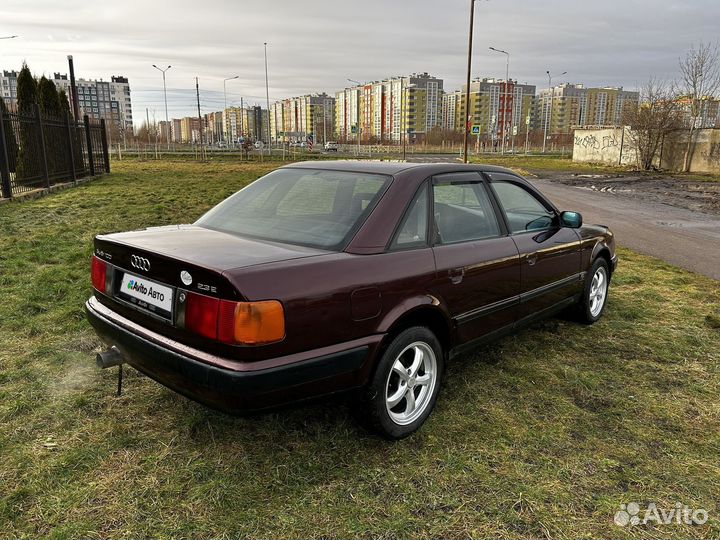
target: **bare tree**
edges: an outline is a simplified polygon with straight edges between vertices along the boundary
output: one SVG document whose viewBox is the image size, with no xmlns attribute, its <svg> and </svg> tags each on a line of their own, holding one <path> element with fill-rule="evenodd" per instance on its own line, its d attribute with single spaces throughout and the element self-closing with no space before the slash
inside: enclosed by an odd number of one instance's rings
<svg viewBox="0 0 720 540">
<path fill-rule="evenodd" d="M 640 100 L 637 107 L 628 108 L 624 114 L 623 123 L 631 127 L 628 133 L 629 138 L 636 151 L 639 166 L 644 170 L 650 170 L 656 157 L 661 149 L 662 141 L 667 134 L 681 126 L 680 113 L 680 107 L 669 84 L 661 80 L 651 78 L 640 90 Z"/>
<path fill-rule="evenodd" d="M 679 59 L 680 75 L 679 85 L 682 99 L 688 103 L 691 118 L 689 122 L 687 144 L 684 159 L 684 171 L 689 172 L 697 131 L 700 127 L 703 107 L 706 100 L 714 98 L 720 89 L 720 51 L 717 43 L 711 44 L 700 42 L 697 47 L 693 45 L 683 58 Z"/>
</svg>

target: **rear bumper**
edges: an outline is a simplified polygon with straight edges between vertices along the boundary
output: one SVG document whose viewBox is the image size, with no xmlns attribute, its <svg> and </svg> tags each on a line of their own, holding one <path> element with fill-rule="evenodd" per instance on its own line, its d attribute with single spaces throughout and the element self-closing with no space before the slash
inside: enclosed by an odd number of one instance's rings
<svg viewBox="0 0 720 540">
<path fill-rule="evenodd" d="M 616 254 L 611 257 L 611 273 L 614 273 L 617 267 L 618 263 L 618 255 Z"/>
<path fill-rule="evenodd" d="M 338 350 L 321 349 L 312 354 L 295 355 L 273 360 L 274 366 L 255 369 L 250 365 L 212 356 L 142 328 L 111 310 L 92 297 L 85 304 L 87 318 L 100 338 L 108 345 L 117 347 L 127 363 L 158 382 L 189 398 L 219 410 L 235 414 L 259 410 L 353 388 L 363 384 L 369 370 L 369 360 L 383 336 L 375 336 L 347 343 Z"/>
</svg>

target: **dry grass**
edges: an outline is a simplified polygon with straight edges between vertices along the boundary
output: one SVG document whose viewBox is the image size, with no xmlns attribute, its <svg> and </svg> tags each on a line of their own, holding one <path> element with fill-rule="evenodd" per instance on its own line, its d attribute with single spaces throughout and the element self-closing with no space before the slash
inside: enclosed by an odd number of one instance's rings
<svg viewBox="0 0 720 540">
<path fill-rule="evenodd" d="M 89 264 L 92 236 L 97 232 L 188 221 L 267 169 L 256 165 L 122 162 L 110 178 L 34 201 L 0 206 L 0 423 L 0 537 L 192 537 L 215 538 L 258 537 L 526 537 L 717 538 L 720 534 L 717 499 L 720 482 L 720 329 L 720 284 L 623 249 L 605 319 L 590 328 L 556 318 L 459 359 L 450 366 L 438 406 L 425 428 L 411 438 L 393 445 L 359 429 L 348 414 L 349 405 L 337 400 L 250 418 L 229 418 L 187 400 L 130 370 L 122 397 L 114 397 L 115 372 L 96 370 L 92 352 L 99 345 L 83 316 L 82 305 L 90 293 Z M 671 525 L 619 528 L 611 521 L 620 504 L 633 501 L 671 508 L 676 501 L 710 511 L 710 522 L 702 526 Z"/>
</svg>

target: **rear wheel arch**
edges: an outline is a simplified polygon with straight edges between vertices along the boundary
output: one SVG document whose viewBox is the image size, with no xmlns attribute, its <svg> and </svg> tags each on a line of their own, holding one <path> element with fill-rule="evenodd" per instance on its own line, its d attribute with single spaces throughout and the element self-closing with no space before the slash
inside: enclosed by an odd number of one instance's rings
<svg viewBox="0 0 720 540">
<path fill-rule="evenodd" d="M 428 328 L 436 336 L 442 347 L 445 357 L 452 346 L 452 341 L 451 326 L 448 317 L 439 307 L 432 305 L 419 306 L 400 315 L 389 325 L 386 335 L 380 345 L 380 350 L 383 351 L 393 339 L 403 331 L 408 328 L 416 326 L 422 326 Z"/>
</svg>

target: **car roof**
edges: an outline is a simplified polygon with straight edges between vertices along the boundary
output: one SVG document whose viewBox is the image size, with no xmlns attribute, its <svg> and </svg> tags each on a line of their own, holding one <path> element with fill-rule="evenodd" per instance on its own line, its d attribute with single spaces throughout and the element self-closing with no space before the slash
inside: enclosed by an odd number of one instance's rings
<svg viewBox="0 0 720 540">
<path fill-rule="evenodd" d="M 318 160 L 293 163 L 282 168 L 298 168 L 322 170 L 329 170 L 364 173 L 370 173 L 392 175 L 407 171 L 422 172 L 429 174 L 437 174 L 444 172 L 478 171 L 489 172 L 501 172 L 516 175 L 513 171 L 506 168 L 496 166 L 479 164 L 441 163 L 413 163 L 402 161 L 347 160 L 346 160 Z"/>
</svg>

